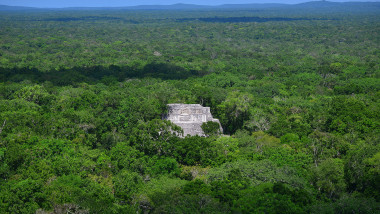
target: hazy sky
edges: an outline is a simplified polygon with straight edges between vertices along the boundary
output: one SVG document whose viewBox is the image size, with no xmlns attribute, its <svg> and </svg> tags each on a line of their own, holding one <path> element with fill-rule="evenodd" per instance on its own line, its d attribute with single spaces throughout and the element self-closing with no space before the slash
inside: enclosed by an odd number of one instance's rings
<svg viewBox="0 0 380 214">
<path fill-rule="evenodd" d="M 39 7 L 80 7 L 84 6 L 89 7 L 112 7 L 123 6 L 142 5 L 146 5 L 157 4 L 166 5 L 180 3 L 208 5 L 232 4 L 257 3 L 285 3 L 292 4 L 310 1 L 312 0 L 0 0 L 0 5 L 22 6 Z M 380 0 L 355 0 L 358 1 L 380 1 Z M 338 2 L 343 2 L 348 0 L 332 0 Z"/>
</svg>

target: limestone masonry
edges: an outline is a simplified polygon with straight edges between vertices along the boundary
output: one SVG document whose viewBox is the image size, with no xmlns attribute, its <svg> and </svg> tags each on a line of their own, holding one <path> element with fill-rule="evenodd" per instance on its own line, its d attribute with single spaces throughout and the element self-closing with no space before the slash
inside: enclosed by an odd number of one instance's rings
<svg viewBox="0 0 380 214">
<path fill-rule="evenodd" d="M 182 128 L 184 132 L 184 136 L 190 135 L 193 136 L 197 135 L 201 136 L 205 136 L 201 127 L 201 125 L 205 122 L 211 121 L 216 122 L 220 124 L 219 120 L 213 118 L 210 111 L 210 107 L 204 107 L 199 104 L 168 104 L 168 114 L 163 118 L 169 120 L 172 122 Z M 222 127 L 220 132 L 223 132 Z"/>
</svg>

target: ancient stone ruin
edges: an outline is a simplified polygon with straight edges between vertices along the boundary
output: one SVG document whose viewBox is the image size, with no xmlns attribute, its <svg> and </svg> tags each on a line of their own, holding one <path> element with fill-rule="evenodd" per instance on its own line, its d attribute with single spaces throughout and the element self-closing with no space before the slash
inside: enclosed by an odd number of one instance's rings
<svg viewBox="0 0 380 214">
<path fill-rule="evenodd" d="M 169 120 L 183 129 L 184 133 L 184 137 L 188 135 L 193 136 L 197 135 L 200 136 L 205 136 L 205 135 L 201 127 L 202 124 L 209 121 L 217 122 L 221 126 L 219 120 L 213 118 L 210 111 L 210 107 L 204 107 L 199 104 L 168 104 L 168 114 L 163 118 Z M 223 131 L 221 127 L 221 133 L 223 133 Z"/>
</svg>

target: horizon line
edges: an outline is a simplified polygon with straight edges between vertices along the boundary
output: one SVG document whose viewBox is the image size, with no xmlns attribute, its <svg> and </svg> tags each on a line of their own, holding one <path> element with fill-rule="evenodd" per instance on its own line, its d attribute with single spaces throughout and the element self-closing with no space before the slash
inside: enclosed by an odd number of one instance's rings
<svg viewBox="0 0 380 214">
<path fill-rule="evenodd" d="M 135 5 L 115 6 L 78 6 L 56 7 L 48 7 L 32 6 L 14 5 L 4 4 L 0 4 L 0 6 L 17 7 L 31 8 L 40 9 L 59 9 L 80 8 L 126 8 L 131 7 L 152 6 L 165 6 L 186 5 L 196 6 L 213 7 L 217 7 L 229 5 L 256 5 L 254 4 L 261 5 L 269 4 L 286 5 L 295 5 L 313 2 L 320 2 L 341 3 L 376 3 L 376 2 L 380 3 L 380 0 L 373 0 L 359 1 L 355 0 L 341 1 L 316 0 L 310 0 L 312 1 L 307 1 L 295 3 L 288 2 L 282 3 L 275 2 L 257 3 L 234 3 L 218 4 L 212 5 L 214 4 L 202 4 L 184 3 L 178 2 L 180 3 L 166 4 L 139 4 Z"/>
</svg>

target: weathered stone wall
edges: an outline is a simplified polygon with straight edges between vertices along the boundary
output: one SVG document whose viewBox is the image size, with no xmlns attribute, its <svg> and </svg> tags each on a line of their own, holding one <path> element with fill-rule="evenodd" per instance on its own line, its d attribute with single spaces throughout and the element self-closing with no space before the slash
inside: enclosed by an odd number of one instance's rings
<svg viewBox="0 0 380 214">
<path fill-rule="evenodd" d="M 182 128 L 184 132 L 184 136 L 190 135 L 193 136 L 197 135 L 201 136 L 205 136 L 201 127 L 201 125 L 205 122 L 211 121 L 216 122 L 220 124 L 219 120 L 212 117 L 209 107 L 204 107 L 199 104 L 168 104 L 168 114 L 163 118 L 169 120 Z M 221 128 L 221 132 L 223 131 Z"/>
</svg>

